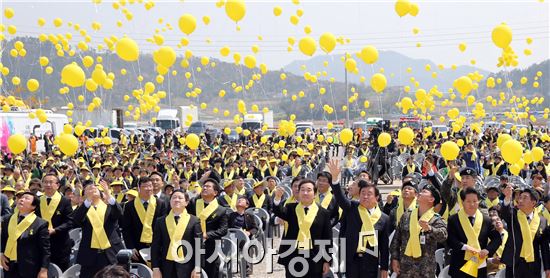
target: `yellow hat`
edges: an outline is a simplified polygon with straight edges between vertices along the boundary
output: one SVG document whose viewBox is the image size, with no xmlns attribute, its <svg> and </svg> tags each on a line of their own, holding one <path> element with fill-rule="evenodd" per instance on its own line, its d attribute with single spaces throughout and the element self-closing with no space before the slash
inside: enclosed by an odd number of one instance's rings
<svg viewBox="0 0 550 278">
<path fill-rule="evenodd" d="M 224 185 L 224 188 L 226 188 L 232 185 L 234 180 L 229 180 L 225 181 L 223 185 Z"/>
<path fill-rule="evenodd" d="M 1 191 L 6 192 L 16 192 L 16 191 L 13 187 L 9 186 L 5 186 Z"/>
<path fill-rule="evenodd" d="M 207 157 L 205 157 L 201 159 L 201 162 L 206 162 L 204 161 L 208 162 L 209 160 L 209 158 Z"/>
<path fill-rule="evenodd" d="M 274 159 L 269 160 L 269 163 L 278 163 L 278 160 L 273 158 Z"/>
<path fill-rule="evenodd" d="M 261 181 L 254 183 L 253 188 L 255 188 L 259 186 L 262 186 L 264 183 L 264 181 Z"/>
<path fill-rule="evenodd" d="M 111 187 L 116 186 L 123 186 L 124 184 L 123 182 L 119 180 L 117 180 L 113 181 L 110 185 Z"/>
<path fill-rule="evenodd" d="M 16 196 L 24 193 L 28 191 L 22 190 L 20 190 L 15 193 Z"/>
<path fill-rule="evenodd" d="M 136 190 L 132 189 L 128 190 L 126 193 L 126 195 L 130 195 L 136 197 L 138 197 L 138 192 Z"/>
<path fill-rule="evenodd" d="M 390 192 L 389 195 L 394 196 L 401 196 L 401 191 L 400 189 L 396 189 L 396 190 Z"/>
</svg>

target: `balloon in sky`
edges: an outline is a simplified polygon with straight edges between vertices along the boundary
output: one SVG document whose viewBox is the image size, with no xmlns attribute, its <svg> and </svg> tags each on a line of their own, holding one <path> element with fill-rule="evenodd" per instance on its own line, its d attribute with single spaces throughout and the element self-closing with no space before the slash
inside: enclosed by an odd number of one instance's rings
<svg viewBox="0 0 550 278">
<path fill-rule="evenodd" d="M 130 38 L 126 37 L 124 37 L 117 42 L 116 48 L 116 52 L 117 54 L 122 60 L 130 62 L 135 61 L 139 58 L 139 48 L 136 42 Z M 89 64 L 84 66 L 89 67 Z"/>
<path fill-rule="evenodd" d="M 232 20 L 236 22 L 240 21 L 245 15 L 246 13 L 246 8 L 245 4 L 243 0 L 227 0 L 225 4 L 225 11 L 227 16 Z"/>
<path fill-rule="evenodd" d="M 308 36 L 307 36 L 299 40 L 299 48 L 302 53 L 308 56 L 312 56 L 315 53 L 316 49 L 316 44 L 314 39 Z"/>
<path fill-rule="evenodd" d="M 196 27 L 196 19 L 193 15 L 189 14 L 184 14 L 179 18 L 178 25 L 180 29 L 184 34 L 189 35 L 195 31 Z"/>
</svg>

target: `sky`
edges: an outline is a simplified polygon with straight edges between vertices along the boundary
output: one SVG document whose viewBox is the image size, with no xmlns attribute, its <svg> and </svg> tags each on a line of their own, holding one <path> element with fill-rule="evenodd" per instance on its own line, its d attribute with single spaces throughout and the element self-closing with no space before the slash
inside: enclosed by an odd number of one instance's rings
<svg viewBox="0 0 550 278">
<path fill-rule="evenodd" d="M 367 45 L 372 45 L 381 50 L 393 50 L 414 58 L 431 59 L 434 63 L 446 65 L 466 65 L 475 59 L 475 66 L 492 71 L 499 70 L 496 66 L 500 51 L 491 41 L 491 30 L 504 21 L 513 29 L 512 47 L 519 56 L 519 67 L 523 68 L 549 58 L 549 1 L 530 0 L 512 1 L 411 1 L 419 5 L 420 12 L 415 18 L 409 15 L 400 18 L 394 10 L 394 1 L 300 1 L 298 6 L 289 1 L 246 1 L 246 15 L 238 25 L 226 17 L 224 8 L 217 8 L 214 1 L 155 1 L 155 7 L 147 12 L 142 4 L 125 5 L 133 15 L 133 21 L 127 21 L 121 11 L 113 9 L 111 1 L 104 1 L 97 6 L 90 1 L 26 1 L 1 0 L 2 9 L 12 7 L 16 15 L 10 19 L 2 18 L 2 24 L 17 26 L 17 35 L 37 36 L 42 33 L 73 33 L 75 45 L 82 38 L 68 23 L 78 24 L 87 30 L 92 37 L 92 46 L 102 42 L 104 37 L 114 35 L 120 38 L 125 34 L 138 42 L 141 51 L 150 52 L 159 47 L 145 40 L 155 34 L 155 29 L 162 29 L 169 22 L 174 29 L 159 32 L 165 37 L 165 44 L 175 47 L 186 36 L 190 42 L 187 47 L 176 50 L 181 56 L 188 47 L 197 56 L 211 56 L 220 59 L 219 48 L 226 46 L 244 56 L 252 53 L 251 46 L 257 44 L 260 50 L 256 56 L 258 63 L 265 63 L 271 69 L 278 69 L 295 60 L 308 59 L 299 51 L 296 43 L 291 53 L 287 51 L 287 38 L 291 36 L 297 40 L 306 35 L 303 28 L 309 25 L 313 31 L 309 35 L 317 40 L 326 31 L 349 39 L 350 43 L 337 46 L 333 53 L 357 52 Z M 193 14 L 197 20 L 197 29 L 189 36 L 184 35 L 178 28 L 178 18 L 185 13 Z M 303 14 L 298 25 L 292 25 L 288 18 L 302 8 Z M 57 16 L 63 20 L 63 27 L 55 28 L 52 22 Z M 96 32 L 90 26 L 93 21 L 101 22 L 102 29 Z M 281 16 L 275 17 L 272 10 L 279 5 L 283 11 Z M 41 17 L 47 20 L 45 27 L 38 27 L 37 20 Z M 457 45 L 462 42 L 467 45 L 466 52 L 460 52 Z M 203 15 L 210 17 L 210 23 L 206 26 L 202 20 Z M 522 54 L 527 47 L 533 54 L 529 56 Z M 314 55 L 325 55 L 319 47 Z M 115 26 L 118 19 L 124 23 L 122 27 Z M 530 46 L 526 42 L 527 37 L 534 39 Z M 415 36 L 412 31 L 416 27 L 420 32 Z M 221 60 L 232 61 L 231 56 Z M 418 42 L 422 47 L 415 47 Z"/>
</svg>

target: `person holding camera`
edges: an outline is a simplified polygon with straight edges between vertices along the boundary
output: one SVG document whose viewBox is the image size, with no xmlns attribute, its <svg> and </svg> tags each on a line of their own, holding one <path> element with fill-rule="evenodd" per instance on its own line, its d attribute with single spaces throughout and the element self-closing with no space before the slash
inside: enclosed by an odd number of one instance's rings
<svg viewBox="0 0 550 278">
<path fill-rule="evenodd" d="M 195 216 L 188 213 L 186 209 L 189 201 L 189 195 L 181 189 L 177 189 L 172 194 L 170 198 L 170 203 L 171 209 L 168 215 L 160 217 L 156 220 L 151 248 L 151 264 L 154 278 L 171 277 L 177 278 L 188 277 L 192 277 L 200 271 L 193 272 L 195 267 L 195 253 L 193 248 L 197 239 L 202 238 L 199 219 Z M 189 242 L 190 250 L 183 245 L 181 241 Z"/>
<path fill-rule="evenodd" d="M 84 182 L 85 202 L 74 211 L 73 216 L 75 226 L 82 228 L 82 236 L 76 260 L 76 263 L 81 265 L 80 278 L 91 278 L 100 270 L 106 266 L 117 263 L 116 255 L 123 247 L 122 241 L 118 233 L 118 222 L 122 216 L 122 209 L 110 193 L 109 185 L 103 180 L 97 186 L 93 181 L 89 180 Z"/>
</svg>

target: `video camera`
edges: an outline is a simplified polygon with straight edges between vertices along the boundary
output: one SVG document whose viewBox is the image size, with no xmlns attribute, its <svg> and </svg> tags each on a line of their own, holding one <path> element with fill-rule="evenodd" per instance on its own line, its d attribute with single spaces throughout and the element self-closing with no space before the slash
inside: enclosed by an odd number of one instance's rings
<svg viewBox="0 0 550 278">
<path fill-rule="evenodd" d="M 116 256 L 117 264 L 123 267 L 126 271 L 130 272 L 131 266 L 131 260 L 133 253 L 133 251 L 129 249 L 123 249 L 119 251 Z"/>
</svg>

